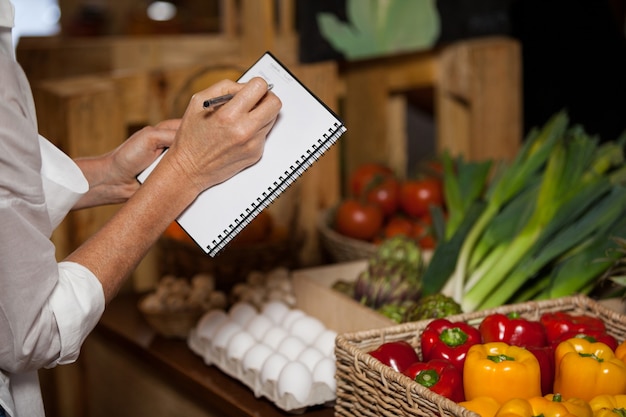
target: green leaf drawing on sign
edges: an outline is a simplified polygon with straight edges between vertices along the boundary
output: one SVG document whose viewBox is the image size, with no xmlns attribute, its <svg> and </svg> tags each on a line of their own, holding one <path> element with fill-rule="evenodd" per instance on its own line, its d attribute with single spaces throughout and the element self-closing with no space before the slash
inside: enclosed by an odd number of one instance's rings
<svg viewBox="0 0 626 417">
<path fill-rule="evenodd" d="M 367 58 L 395 53 L 417 51 L 431 48 L 439 36 L 440 26 L 440 20 L 436 6 L 436 0 L 346 0 L 348 22 L 340 21 L 333 13 L 318 13 L 317 19 L 321 34 L 337 50 L 343 53 L 347 59 L 356 59 Z"/>
</svg>

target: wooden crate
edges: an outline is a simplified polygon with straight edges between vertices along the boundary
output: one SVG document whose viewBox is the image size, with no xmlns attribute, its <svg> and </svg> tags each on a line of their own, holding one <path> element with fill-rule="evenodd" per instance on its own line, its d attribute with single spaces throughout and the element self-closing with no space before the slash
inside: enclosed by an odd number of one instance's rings
<svg viewBox="0 0 626 417">
<path fill-rule="evenodd" d="M 457 42 L 435 50 L 349 63 L 342 67 L 341 77 L 345 84 L 343 103 L 345 122 L 348 129 L 344 139 L 345 172 L 350 172 L 364 162 L 377 161 L 387 163 L 400 175 L 405 174 L 407 161 L 406 106 L 406 93 L 420 88 L 432 88 L 434 92 L 436 147 L 438 151 L 448 150 L 452 155 L 462 155 L 469 160 L 511 160 L 520 147 L 523 127 L 521 114 L 522 108 L 521 58 L 519 42 L 505 37 L 488 37 Z"/>
</svg>

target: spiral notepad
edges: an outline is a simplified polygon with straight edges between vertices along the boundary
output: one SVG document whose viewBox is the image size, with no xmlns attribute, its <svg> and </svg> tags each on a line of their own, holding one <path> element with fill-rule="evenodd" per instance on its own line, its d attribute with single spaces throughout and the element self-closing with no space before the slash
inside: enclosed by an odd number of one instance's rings
<svg viewBox="0 0 626 417">
<path fill-rule="evenodd" d="M 283 65 L 271 53 L 267 52 L 241 76 L 238 82 L 245 82 L 256 76 L 262 77 L 273 86 L 272 91 L 282 100 L 282 107 L 275 124 L 267 137 L 263 156 L 258 162 L 224 182 L 204 191 L 176 220 L 180 225 L 207 254 L 214 256 L 221 250 L 261 211 L 271 203 L 339 139 L 346 129 L 339 117 L 308 89 Z M 154 163 L 137 177 L 142 183 L 160 159 Z"/>
</svg>

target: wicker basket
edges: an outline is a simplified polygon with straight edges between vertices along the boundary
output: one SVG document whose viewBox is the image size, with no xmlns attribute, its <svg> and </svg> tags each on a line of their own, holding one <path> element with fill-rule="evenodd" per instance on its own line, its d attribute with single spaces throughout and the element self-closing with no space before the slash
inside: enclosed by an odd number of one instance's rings
<svg viewBox="0 0 626 417">
<path fill-rule="evenodd" d="M 321 242 L 323 247 L 328 253 L 334 262 L 346 262 L 370 258 L 376 251 L 378 245 L 361 240 L 348 237 L 334 231 L 330 225 L 334 211 L 333 208 L 322 212 L 318 219 L 318 229 L 320 233 Z"/>
<path fill-rule="evenodd" d="M 337 397 L 335 408 L 335 416 L 437 416 L 478 417 L 476 414 L 448 399 L 436 394 L 405 376 L 382 364 L 367 353 L 385 342 L 404 340 L 413 345 L 420 354 L 419 339 L 422 331 L 430 321 L 424 320 L 379 329 L 341 334 L 337 336 L 335 350 L 337 358 Z M 550 300 L 509 305 L 487 310 L 448 317 L 452 321 L 465 321 L 476 325 L 489 314 L 497 312 L 506 314 L 517 311 L 521 316 L 529 319 L 538 320 L 543 313 L 559 311 L 592 316 L 601 318 L 606 324 L 608 332 L 619 340 L 626 339 L 626 316 L 608 308 L 583 295 Z"/>
<path fill-rule="evenodd" d="M 304 240 L 302 234 L 281 232 L 268 241 L 240 246 L 229 245 L 214 258 L 206 254 L 195 244 L 164 237 L 159 240 L 160 258 L 160 275 L 169 275 L 191 277 L 198 273 L 213 273 L 216 280 L 216 288 L 223 291 L 228 291 L 235 283 L 244 281 L 250 272 L 254 271 L 265 272 L 280 266 L 290 268 L 298 267 L 298 254 Z"/>
<path fill-rule="evenodd" d="M 143 316 L 152 329 L 158 334 L 167 338 L 171 338 L 186 339 L 190 331 L 197 323 L 204 312 L 201 308 L 190 310 L 171 312 L 154 312 L 143 309 L 140 302 L 138 307 Z"/>
</svg>

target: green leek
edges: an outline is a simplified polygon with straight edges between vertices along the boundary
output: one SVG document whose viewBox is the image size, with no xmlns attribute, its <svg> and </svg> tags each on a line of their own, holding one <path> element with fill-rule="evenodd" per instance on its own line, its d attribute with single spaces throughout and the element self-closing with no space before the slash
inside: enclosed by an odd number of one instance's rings
<svg viewBox="0 0 626 417">
<path fill-rule="evenodd" d="M 466 292 L 461 304 L 466 312 L 497 303 L 502 303 L 524 283 L 518 277 L 515 281 L 505 280 L 510 272 L 522 261 L 528 252 L 541 242 L 542 236 L 546 236 L 569 222 L 584 206 L 592 203 L 604 190 L 594 180 L 598 175 L 588 175 L 590 169 L 598 165 L 597 161 L 607 159 L 604 154 L 593 160 L 596 155 L 597 142 L 587 136 L 579 129 L 574 128 L 569 131 L 565 138 L 554 147 L 543 175 L 543 179 L 534 211 L 528 222 L 516 237 L 506 245 L 506 251 L 500 254 L 499 261 L 481 276 L 469 278 L 470 287 L 465 286 Z"/>
<path fill-rule="evenodd" d="M 465 239 L 457 260 L 455 269 L 452 275 L 453 298 L 459 303 L 463 300 L 465 281 L 470 258 L 474 246 L 481 236 L 484 230 L 505 204 L 527 185 L 529 178 L 542 168 L 552 152 L 553 147 L 561 138 L 567 126 L 568 118 L 565 113 L 561 112 L 551 118 L 543 129 L 539 132 L 535 131 L 531 132 L 511 165 L 503 170 L 492 183 L 487 192 L 487 206 Z"/>
</svg>

